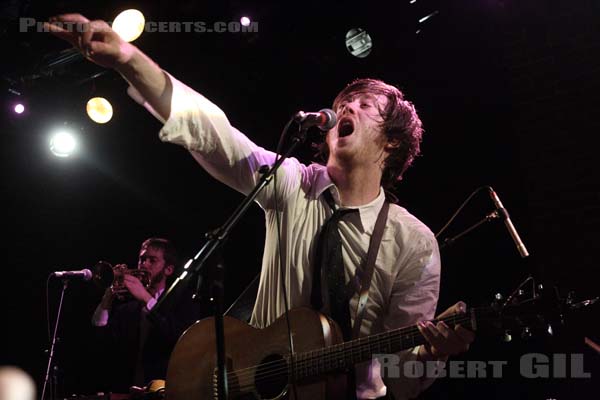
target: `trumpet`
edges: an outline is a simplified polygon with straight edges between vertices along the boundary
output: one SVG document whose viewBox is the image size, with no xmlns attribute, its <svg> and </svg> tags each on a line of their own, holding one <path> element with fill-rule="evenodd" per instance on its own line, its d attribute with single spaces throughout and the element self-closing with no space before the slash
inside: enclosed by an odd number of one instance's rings
<svg viewBox="0 0 600 400">
<path fill-rule="evenodd" d="M 150 271 L 139 269 L 130 269 L 125 266 L 117 266 L 113 267 L 110 263 L 104 261 L 100 261 L 93 267 L 92 280 L 97 286 L 103 290 L 110 288 L 118 300 L 123 300 L 132 296 L 123 283 L 123 279 L 125 275 L 132 275 L 138 278 L 144 287 L 149 288 L 150 284 Z"/>
</svg>

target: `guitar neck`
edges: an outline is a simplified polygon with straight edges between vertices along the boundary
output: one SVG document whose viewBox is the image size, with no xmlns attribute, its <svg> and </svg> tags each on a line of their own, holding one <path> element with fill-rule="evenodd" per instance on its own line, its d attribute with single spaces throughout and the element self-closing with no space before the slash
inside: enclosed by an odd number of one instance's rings
<svg viewBox="0 0 600 400">
<path fill-rule="evenodd" d="M 293 364 L 293 370 L 296 380 L 299 380 L 350 368 L 358 363 L 371 360 L 373 354 L 389 354 L 399 352 L 427 343 L 416 326 L 397 329 L 365 337 L 319 349 L 295 354 Z M 456 315 L 432 322 L 444 321 L 451 328 L 458 324 L 472 330 L 476 330 L 476 316 L 475 309 L 471 309 L 469 313 Z"/>
</svg>

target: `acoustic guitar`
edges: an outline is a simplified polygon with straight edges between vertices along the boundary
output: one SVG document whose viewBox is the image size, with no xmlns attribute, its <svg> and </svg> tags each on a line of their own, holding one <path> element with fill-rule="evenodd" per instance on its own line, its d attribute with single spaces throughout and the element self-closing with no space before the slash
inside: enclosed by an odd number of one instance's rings
<svg viewBox="0 0 600 400">
<path fill-rule="evenodd" d="M 288 333 L 286 319 L 282 316 L 265 329 L 257 329 L 231 317 L 224 316 L 224 325 L 228 392 L 230 399 L 294 399 L 296 394 L 302 399 L 312 400 L 345 398 L 346 372 L 355 364 L 371 360 L 373 354 L 389 354 L 412 348 L 425 343 L 425 339 L 415 325 L 344 342 L 342 332 L 333 320 L 309 308 L 296 308 L 289 311 L 291 331 L 295 353 L 290 357 Z M 170 358 L 166 382 L 166 400 L 218 399 L 215 339 L 215 323 L 212 317 L 194 323 L 179 339 Z M 501 333 L 526 327 L 527 332 L 533 332 L 534 325 L 548 327 L 545 317 L 539 307 L 539 295 L 522 302 L 501 305 L 497 302 L 490 307 L 470 309 L 465 313 L 442 319 L 448 326 L 453 327 L 458 324 L 473 331 L 480 329 L 482 321 L 493 321 L 485 326 Z M 295 389 L 290 389 L 293 381 Z"/>
</svg>

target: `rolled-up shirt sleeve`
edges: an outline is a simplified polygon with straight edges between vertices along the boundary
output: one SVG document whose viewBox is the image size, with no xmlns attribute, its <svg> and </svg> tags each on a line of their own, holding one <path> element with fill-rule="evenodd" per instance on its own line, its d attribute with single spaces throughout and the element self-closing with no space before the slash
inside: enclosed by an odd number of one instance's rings
<svg viewBox="0 0 600 400">
<path fill-rule="evenodd" d="M 274 153 L 256 145 L 241 132 L 231 125 L 224 112 L 205 97 L 166 73 L 172 84 L 171 112 L 169 117 L 165 122 L 132 86 L 128 90 L 129 95 L 165 124 L 158 135 L 162 141 L 179 145 L 187 149 L 201 166 L 212 176 L 223 183 L 244 194 L 248 194 L 257 184 L 261 175 L 259 171 L 261 166 L 274 164 L 276 157 Z M 295 158 L 287 158 L 277 173 L 277 187 L 280 199 L 284 199 L 300 185 L 300 179 L 303 166 Z M 267 185 L 255 200 L 264 208 L 272 208 L 273 185 Z"/>
<path fill-rule="evenodd" d="M 103 327 L 107 325 L 108 324 L 109 316 L 109 310 L 102 308 L 100 304 L 99 304 L 95 310 L 95 311 L 92 317 L 92 325 L 96 327 Z"/>
</svg>

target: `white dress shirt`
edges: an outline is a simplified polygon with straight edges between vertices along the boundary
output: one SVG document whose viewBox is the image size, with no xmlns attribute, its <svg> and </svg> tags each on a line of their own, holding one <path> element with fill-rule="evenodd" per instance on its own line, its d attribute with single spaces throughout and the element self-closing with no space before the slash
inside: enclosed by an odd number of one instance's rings
<svg viewBox="0 0 600 400">
<path fill-rule="evenodd" d="M 440 274 L 440 259 L 436 240 L 430 230 L 402 207 L 392 203 L 376 262 L 360 334 L 363 336 L 415 324 L 418 320 L 433 319 L 438 299 Z M 170 117 L 165 122 L 144 100 L 136 89 L 130 86 L 129 94 L 165 124 L 159 134 L 160 140 L 184 146 L 205 170 L 215 178 L 244 194 L 250 193 L 260 178 L 259 167 L 274 164 L 275 154 L 256 145 L 230 124 L 225 114 L 218 107 L 201 95 L 169 75 L 173 88 Z M 318 231 L 332 211 L 320 194 L 330 189 L 337 204 L 341 206 L 338 192 L 325 167 L 317 164 L 304 165 L 294 158 L 288 158 L 277 172 L 277 192 L 281 222 L 281 249 L 283 253 L 285 278 L 290 307 L 311 306 L 312 264 Z M 284 313 L 284 302 L 282 298 L 274 201 L 275 189 L 271 181 L 256 198 L 266 216 L 266 237 L 259 288 L 250 324 L 260 328 L 267 326 Z M 376 219 L 385 199 L 383 189 L 379 196 L 369 204 L 358 207 L 359 212 L 348 216 L 339 223 L 345 271 L 347 280 L 355 277 L 365 261 L 370 239 Z M 381 378 L 379 361 L 374 360 L 356 367 L 358 398 L 376 398 L 386 395 L 386 385 Z M 432 381 L 423 379 L 385 379 L 397 399 L 414 397 Z M 419 347 L 400 353 L 402 361 L 414 360 Z M 350 301 L 350 313 L 353 321 L 357 308 L 358 293 Z"/>
<path fill-rule="evenodd" d="M 107 325 L 109 320 L 110 312 L 109 310 L 102 307 L 102 304 L 99 304 L 96 309 L 92 317 L 92 324 L 97 327 L 103 327 Z M 158 299 L 165 289 L 163 288 L 157 291 L 148 301 L 143 309 L 143 311 L 147 312 L 151 311 L 153 307 L 157 304 Z"/>
</svg>

